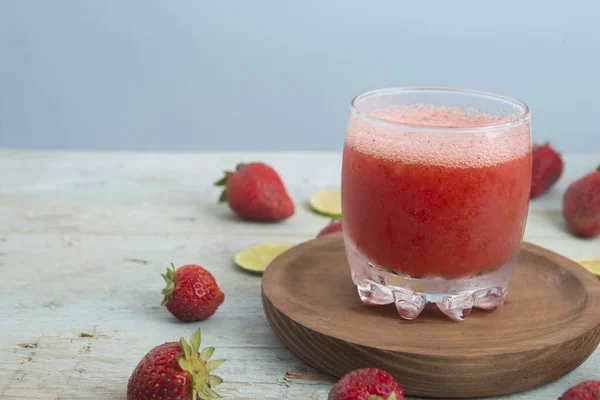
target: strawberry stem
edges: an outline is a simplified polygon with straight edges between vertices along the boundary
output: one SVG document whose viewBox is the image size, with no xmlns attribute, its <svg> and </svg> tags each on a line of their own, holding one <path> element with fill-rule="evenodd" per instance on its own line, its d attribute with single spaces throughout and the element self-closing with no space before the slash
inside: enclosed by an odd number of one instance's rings
<svg viewBox="0 0 600 400">
<path fill-rule="evenodd" d="M 218 203 L 222 203 L 227 201 L 227 191 L 226 186 L 227 182 L 234 174 L 234 172 L 230 171 L 224 171 L 224 176 L 220 179 L 214 183 L 214 186 L 221 187 L 225 187 L 225 188 L 222 192 L 218 200 Z"/>
<path fill-rule="evenodd" d="M 243 163 L 238 163 L 235 168 L 235 172 L 233 171 L 224 171 L 224 176 L 220 179 L 214 183 L 214 186 L 221 187 L 225 187 L 225 188 L 222 192 L 218 200 L 218 203 L 222 203 L 227 202 L 227 191 L 226 186 L 228 181 L 232 176 L 244 166 L 247 164 Z"/>
<path fill-rule="evenodd" d="M 600 171 L 600 164 L 599 164 L 596 169 L 596 171 Z M 599 398 L 598 400 L 600 400 Z"/>
<path fill-rule="evenodd" d="M 192 399 L 208 400 L 221 397 L 212 389 L 222 383 L 223 379 L 215 375 L 209 374 L 226 360 L 214 360 L 207 362 L 207 360 L 213 354 L 215 349 L 211 346 L 200 351 L 201 339 L 201 331 L 199 327 L 190 337 L 190 344 L 187 343 L 184 338 L 179 339 L 182 352 L 177 355 L 178 364 L 182 370 L 190 374 L 192 382 Z"/>
<path fill-rule="evenodd" d="M 161 274 L 166 283 L 166 287 L 161 291 L 164 296 L 161 306 L 165 306 L 168 302 L 175 289 L 175 267 L 173 263 L 171 263 L 171 268 L 167 268 L 166 274 Z"/>
<path fill-rule="evenodd" d="M 230 171 L 224 171 L 225 176 L 223 177 L 219 180 L 214 183 L 214 185 L 219 187 L 227 185 L 226 184 L 228 179 L 232 176 L 233 176 L 234 172 Z"/>
</svg>

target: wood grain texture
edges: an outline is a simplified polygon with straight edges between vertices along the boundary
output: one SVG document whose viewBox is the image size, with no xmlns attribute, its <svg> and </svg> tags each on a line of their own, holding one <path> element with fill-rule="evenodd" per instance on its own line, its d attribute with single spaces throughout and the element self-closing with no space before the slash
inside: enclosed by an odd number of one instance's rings
<svg viewBox="0 0 600 400">
<path fill-rule="evenodd" d="M 218 391 L 227 399 L 253 400 L 298 399 L 324 400 L 335 379 L 308 366 L 280 342 L 269 326 L 261 304 L 260 277 L 244 273 L 231 263 L 236 252 L 259 241 L 277 239 L 299 243 L 313 238 L 329 219 L 309 212 L 306 201 L 316 191 L 339 186 L 341 154 L 305 152 L 251 153 L 228 152 L 216 153 L 46 152 L 0 149 L 0 399 L 80 400 L 124 400 L 127 378 L 143 354 L 158 343 L 189 336 L 195 328 L 202 327 L 204 344 L 217 347 L 215 355 L 229 360 L 219 368 L 225 381 Z M 279 170 L 298 208 L 295 216 L 282 224 L 251 224 L 235 219 L 225 207 L 215 205 L 219 190 L 211 184 L 239 161 L 263 160 Z M 227 298 L 215 316 L 198 324 L 180 324 L 160 307 L 162 280 L 159 275 L 171 260 L 176 264 L 197 262 L 213 271 Z M 600 155 L 565 154 L 565 172 L 554 190 L 532 202 L 526 232 L 527 240 L 573 258 L 600 257 L 600 239 L 581 241 L 567 234 L 560 213 L 560 198 L 568 182 L 596 166 Z M 551 384 L 527 392 L 493 399 L 530 400 L 557 398 L 566 388 L 585 379 L 600 378 L 600 348 L 576 370 Z M 94 338 L 80 337 L 81 333 L 91 332 L 96 329 Z M 35 348 L 18 345 L 37 343 Z"/>
<path fill-rule="evenodd" d="M 551 382 L 575 369 L 592 354 L 600 341 L 600 281 L 571 260 L 534 245 L 524 244 L 516 270 L 511 281 L 507 303 L 493 313 L 476 310 L 463 322 L 452 322 L 432 306 L 414 321 L 406 321 L 397 316 L 394 306 L 369 307 L 362 304 L 351 280 L 340 232 L 307 242 L 284 253 L 269 266 L 263 278 L 262 289 L 265 313 L 273 329 L 284 343 L 304 360 L 318 369 L 339 377 L 352 370 L 363 367 L 381 368 L 393 374 L 408 394 L 444 398 L 459 398 L 502 395 L 523 391 Z"/>
</svg>

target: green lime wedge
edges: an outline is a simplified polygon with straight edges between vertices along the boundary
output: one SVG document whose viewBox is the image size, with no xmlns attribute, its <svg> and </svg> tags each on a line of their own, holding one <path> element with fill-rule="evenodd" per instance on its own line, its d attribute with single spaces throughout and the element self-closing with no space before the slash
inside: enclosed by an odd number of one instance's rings
<svg viewBox="0 0 600 400">
<path fill-rule="evenodd" d="M 584 259 L 576 260 L 577 262 L 599 278 L 600 278 L 600 258 L 596 258 L 594 259 Z"/>
<path fill-rule="evenodd" d="M 271 262 L 282 253 L 291 248 L 294 247 L 294 244 L 277 242 L 263 242 L 244 249 L 237 253 L 234 258 L 235 264 L 244 270 L 256 273 L 263 273 Z"/>
<path fill-rule="evenodd" d="M 341 217 L 341 193 L 340 189 L 332 190 L 322 191 L 314 194 L 310 197 L 309 202 L 310 208 L 314 211 L 320 214 L 333 217 Z"/>
</svg>

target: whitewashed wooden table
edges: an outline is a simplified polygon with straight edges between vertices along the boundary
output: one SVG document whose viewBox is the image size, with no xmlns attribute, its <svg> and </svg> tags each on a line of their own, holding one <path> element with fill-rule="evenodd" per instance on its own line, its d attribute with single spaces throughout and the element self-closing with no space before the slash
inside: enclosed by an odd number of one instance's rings
<svg viewBox="0 0 600 400">
<path fill-rule="evenodd" d="M 218 390 L 227 399 L 325 399 L 334 380 L 310 368 L 283 347 L 269 327 L 261 308 L 260 277 L 244 273 L 232 264 L 234 253 L 256 242 L 274 239 L 298 243 L 313 237 L 329 220 L 307 210 L 306 199 L 316 191 L 339 186 L 341 156 L 333 153 L 131 153 L 35 152 L 4 150 L 0 152 L 0 399 L 125 399 L 128 376 L 142 356 L 155 345 L 185 337 L 201 326 L 204 344 L 217 347 L 215 357 L 229 360 L 219 369 L 225 382 Z M 257 224 L 238 221 L 226 207 L 215 203 L 220 191 L 211 184 L 239 161 L 266 160 L 279 171 L 298 207 L 295 216 L 281 224 Z M 572 258 L 600 257 L 600 239 L 579 240 L 566 233 L 560 212 L 561 195 L 569 181 L 593 169 L 600 161 L 600 155 L 565 155 L 566 171 L 556 187 L 544 197 L 532 202 L 525 239 Z M 161 305 L 162 273 L 171 261 L 177 265 L 196 262 L 213 272 L 227 297 L 214 317 L 199 323 L 179 323 Z M 529 392 L 503 397 L 509 399 L 555 399 L 568 387 L 585 379 L 600 379 L 600 353 L 599 349 L 576 371 L 554 383 Z"/>
</svg>

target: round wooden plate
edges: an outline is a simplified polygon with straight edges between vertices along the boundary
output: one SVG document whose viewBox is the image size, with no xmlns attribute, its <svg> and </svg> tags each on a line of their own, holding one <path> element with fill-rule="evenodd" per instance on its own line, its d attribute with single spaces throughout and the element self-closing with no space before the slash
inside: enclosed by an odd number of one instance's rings
<svg viewBox="0 0 600 400">
<path fill-rule="evenodd" d="M 503 307 L 493 312 L 474 310 L 464 322 L 453 322 L 435 308 L 427 308 L 416 320 L 408 321 L 399 318 L 393 305 L 373 307 L 363 305 L 351 280 L 340 233 L 335 233 L 306 242 L 283 253 L 267 268 L 262 281 L 263 304 L 268 321 L 283 343 L 307 363 L 338 378 L 352 370 L 363 367 L 379 367 L 392 374 L 409 395 L 430 397 L 461 398 L 500 395 L 522 391 L 553 381 L 578 367 L 595 349 L 600 341 L 600 280 L 571 260 L 531 244 L 524 244 L 518 264 L 510 285 L 507 301 Z"/>
</svg>

